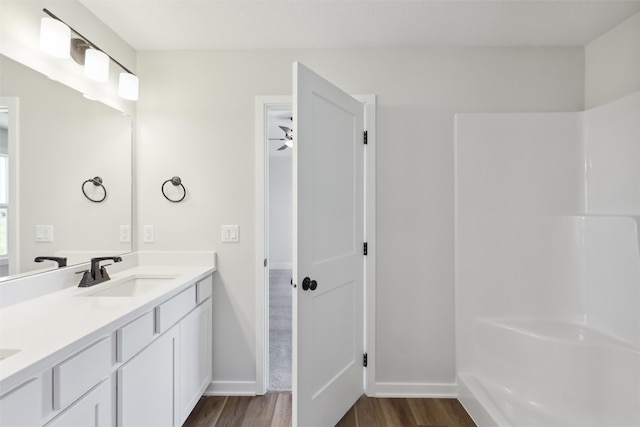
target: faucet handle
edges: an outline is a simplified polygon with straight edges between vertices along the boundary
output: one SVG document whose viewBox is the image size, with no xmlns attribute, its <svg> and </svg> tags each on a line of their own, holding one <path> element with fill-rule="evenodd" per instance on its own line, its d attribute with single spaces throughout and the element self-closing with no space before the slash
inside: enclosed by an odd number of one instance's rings
<svg viewBox="0 0 640 427">
<path fill-rule="evenodd" d="M 98 262 L 107 260 L 111 260 L 115 262 L 121 262 L 122 260 L 123 259 L 119 256 L 106 256 L 102 257 L 97 257 L 91 258 L 91 262 Z"/>
<path fill-rule="evenodd" d="M 110 280 L 110 277 L 105 267 L 107 266 L 103 266 L 100 268 L 100 272 L 101 280 L 104 281 Z M 110 265 L 112 264 L 107 264 Z"/>
</svg>

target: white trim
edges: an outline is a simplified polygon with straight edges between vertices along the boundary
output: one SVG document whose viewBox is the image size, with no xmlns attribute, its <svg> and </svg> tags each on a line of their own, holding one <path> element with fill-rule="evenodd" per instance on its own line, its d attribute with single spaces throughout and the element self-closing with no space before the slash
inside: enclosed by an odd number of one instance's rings
<svg viewBox="0 0 640 427">
<path fill-rule="evenodd" d="M 265 208 L 265 201 L 267 197 L 266 176 L 268 169 L 266 142 L 267 108 L 277 106 L 292 106 L 292 96 L 255 96 L 255 103 L 255 253 L 256 317 L 256 371 L 255 394 L 265 394 L 268 384 L 268 352 L 265 347 L 268 342 L 269 325 L 267 304 L 268 300 L 267 278 L 268 269 L 264 267 L 264 258 L 268 259 L 267 230 L 268 213 Z M 375 395 L 377 388 L 375 381 L 375 329 L 376 241 L 376 95 L 354 95 L 355 99 L 365 104 L 365 128 L 368 133 L 368 143 L 366 147 L 365 176 L 365 237 L 368 243 L 368 254 L 365 260 L 365 348 L 369 356 L 365 376 L 364 390 L 367 395 Z M 270 268 L 281 268 L 279 264 L 273 264 Z"/>
<path fill-rule="evenodd" d="M 285 262 L 283 263 L 269 263 L 269 266 L 268 266 L 270 270 L 288 270 L 292 269 L 293 265 L 291 262 Z"/>
<path fill-rule="evenodd" d="M 212 381 L 209 385 L 204 393 L 205 396 L 256 396 L 256 381 Z"/>
<path fill-rule="evenodd" d="M 376 95 L 353 95 L 356 99 L 365 104 L 365 121 L 364 126 L 368 136 L 365 152 L 365 229 L 364 238 L 368 245 L 367 255 L 365 259 L 365 272 L 364 276 L 365 286 L 364 290 L 365 294 L 365 338 L 364 348 L 368 356 L 364 387 L 366 395 L 375 395 L 377 389 L 375 381 L 376 363 L 375 329 L 376 321 L 375 305 L 376 273 L 376 140 Z"/>
<path fill-rule="evenodd" d="M 418 398 L 456 398 L 458 395 L 458 387 L 457 383 L 376 383 L 376 392 L 375 397 L 381 397 Z"/>
</svg>

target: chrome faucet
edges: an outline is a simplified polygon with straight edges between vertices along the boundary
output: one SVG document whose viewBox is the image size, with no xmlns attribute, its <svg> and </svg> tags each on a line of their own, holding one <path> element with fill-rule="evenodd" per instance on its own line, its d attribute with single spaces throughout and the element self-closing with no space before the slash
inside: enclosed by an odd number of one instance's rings
<svg viewBox="0 0 640 427">
<path fill-rule="evenodd" d="M 87 287 L 91 286 L 110 280 L 109 276 L 106 269 L 106 265 L 104 266 L 100 266 L 100 261 L 111 260 L 115 262 L 119 262 L 123 259 L 119 256 L 113 256 L 111 257 L 102 257 L 90 258 L 91 265 L 90 270 L 86 270 L 78 272 L 75 274 L 84 273 L 78 286 L 79 287 Z"/>
</svg>

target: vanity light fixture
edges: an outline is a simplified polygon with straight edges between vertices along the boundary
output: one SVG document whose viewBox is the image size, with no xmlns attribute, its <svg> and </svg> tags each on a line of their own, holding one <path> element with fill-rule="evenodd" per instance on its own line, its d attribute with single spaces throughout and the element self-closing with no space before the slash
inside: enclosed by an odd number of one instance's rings
<svg viewBox="0 0 640 427">
<path fill-rule="evenodd" d="M 134 101 L 138 100 L 138 91 L 139 81 L 136 75 L 81 34 L 45 8 L 43 10 L 49 17 L 42 18 L 41 22 L 40 45 L 41 49 L 53 56 L 60 58 L 71 58 L 79 64 L 84 66 L 84 74 L 87 78 L 99 82 L 107 82 L 109 78 L 109 64 L 111 60 L 123 70 L 119 77 L 118 92 L 119 96 L 125 99 Z M 79 37 L 72 37 L 71 33 L 75 34 Z"/>
<path fill-rule="evenodd" d="M 57 58 L 61 58 L 65 59 L 70 57 L 70 49 L 71 29 L 61 21 L 48 17 L 43 17 L 41 20 L 40 37 L 39 45 L 41 50 L 48 54 Z"/>
</svg>

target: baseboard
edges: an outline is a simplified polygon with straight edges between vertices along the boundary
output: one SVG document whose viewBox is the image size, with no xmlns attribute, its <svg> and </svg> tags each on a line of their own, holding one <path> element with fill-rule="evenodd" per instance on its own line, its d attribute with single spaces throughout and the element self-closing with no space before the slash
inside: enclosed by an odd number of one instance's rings
<svg viewBox="0 0 640 427">
<path fill-rule="evenodd" d="M 408 397 L 421 398 L 457 398 L 458 394 L 458 387 L 456 383 L 382 383 L 378 382 L 375 386 L 375 397 L 393 397 L 404 398 Z"/>
<path fill-rule="evenodd" d="M 203 395 L 208 396 L 256 396 L 256 381 L 212 381 Z"/>
<path fill-rule="evenodd" d="M 272 270 L 291 270 L 292 268 L 292 263 L 288 262 L 270 262 L 269 265 L 269 269 Z"/>
<path fill-rule="evenodd" d="M 458 385 L 455 383 L 376 383 L 375 397 L 422 398 L 458 398 Z M 256 381 L 212 381 L 205 392 L 204 396 L 252 396 L 256 395 Z"/>
</svg>

